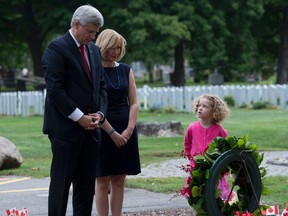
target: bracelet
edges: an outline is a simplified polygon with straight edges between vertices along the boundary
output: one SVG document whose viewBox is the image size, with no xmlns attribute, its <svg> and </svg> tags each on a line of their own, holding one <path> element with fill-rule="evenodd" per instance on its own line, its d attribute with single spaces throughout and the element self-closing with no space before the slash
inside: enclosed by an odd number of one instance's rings
<svg viewBox="0 0 288 216">
<path fill-rule="evenodd" d="M 113 127 L 107 132 L 110 137 L 115 131 L 115 129 Z"/>
<path fill-rule="evenodd" d="M 106 120 L 105 115 L 102 120 L 99 121 L 99 125 L 102 125 L 105 121 Z"/>
</svg>

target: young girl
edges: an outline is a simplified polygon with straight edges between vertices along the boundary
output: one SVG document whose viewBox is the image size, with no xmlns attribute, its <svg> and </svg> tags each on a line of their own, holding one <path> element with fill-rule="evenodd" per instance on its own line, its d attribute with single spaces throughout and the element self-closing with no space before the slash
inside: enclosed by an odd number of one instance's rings
<svg viewBox="0 0 288 216">
<path fill-rule="evenodd" d="M 204 94 L 197 98 L 193 103 L 193 107 L 197 117 L 198 121 L 195 122 L 188 126 L 185 136 L 184 141 L 184 149 L 185 147 L 184 155 L 190 160 L 190 164 L 193 170 L 195 166 L 194 161 L 194 156 L 199 154 L 203 155 L 209 144 L 218 136 L 223 137 L 227 137 L 228 133 L 220 124 L 225 118 L 229 116 L 230 111 L 228 105 L 219 97 L 215 95 Z"/>
<path fill-rule="evenodd" d="M 184 141 L 184 149 L 183 155 L 189 159 L 191 167 L 191 169 L 195 168 L 194 156 L 199 155 L 203 155 L 207 149 L 209 144 L 217 137 L 226 137 L 228 134 L 227 130 L 222 127 L 220 123 L 227 117 L 229 116 L 230 110 L 227 104 L 219 97 L 215 95 L 204 94 L 199 97 L 193 101 L 193 107 L 197 117 L 198 121 L 195 122 L 188 126 L 185 136 Z M 230 190 L 225 174 L 219 182 L 217 188 L 221 189 L 221 198 L 226 200 L 229 195 Z M 187 181 L 184 187 L 188 187 L 190 179 L 188 176 Z"/>
</svg>

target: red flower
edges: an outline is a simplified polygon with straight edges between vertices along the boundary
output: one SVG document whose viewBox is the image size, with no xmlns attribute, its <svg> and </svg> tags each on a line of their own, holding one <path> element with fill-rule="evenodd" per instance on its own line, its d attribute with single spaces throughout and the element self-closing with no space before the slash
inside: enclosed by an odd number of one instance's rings
<svg viewBox="0 0 288 216">
<path fill-rule="evenodd" d="M 191 177 L 189 176 L 187 176 L 185 184 L 181 190 L 180 191 L 181 195 L 182 195 L 186 198 L 187 198 L 192 195 L 192 194 L 191 190 L 189 186 L 191 181 Z"/>
<path fill-rule="evenodd" d="M 245 212 L 247 213 L 243 213 L 239 211 L 238 210 L 235 214 L 235 216 L 255 216 L 247 211 Z"/>
</svg>

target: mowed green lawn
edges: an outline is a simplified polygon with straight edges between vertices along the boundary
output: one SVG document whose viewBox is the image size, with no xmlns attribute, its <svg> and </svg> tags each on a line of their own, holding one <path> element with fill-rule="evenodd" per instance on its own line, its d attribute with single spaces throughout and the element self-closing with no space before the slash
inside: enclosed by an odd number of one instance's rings
<svg viewBox="0 0 288 216">
<path fill-rule="evenodd" d="M 35 177 L 47 177 L 49 174 L 49 167 L 51 159 L 51 155 L 50 144 L 47 136 L 42 134 L 42 129 L 43 117 L 39 116 L 27 117 L 14 117 L 0 116 L 0 135 L 12 141 L 17 147 L 25 161 L 19 169 L 0 171 L 0 174 L 27 175 Z M 288 122 L 288 110 L 257 110 L 233 109 L 229 118 L 223 122 L 224 127 L 228 130 L 229 134 L 239 137 L 249 134 L 249 141 L 258 144 L 260 150 L 288 150 L 287 130 Z M 183 136 L 171 137 L 149 137 L 139 136 L 139 143 L 142 166 L 146 166 L 150 163 L 161 161 L 174 158 L 180 158 L 180 154 L 183 147 Z M 188 125 L 192 122 L 196 120 L 194 113 L 177 113 L 171 114 L 159 112 L 155 113 L 140 111 L 138 120 L 141 122 L 162 122 L 177 121 L 181 122 L 185 132 Z"/>
<path fill-rule="evenodd" d="M 14 117 L 0 116 L 0 135 L 10 140 L 16 145 L 24 160 L 20 168 L 11 170 L 4 170 L 0 171 L 0 175 L 15 175 L 28 176 L 40 178 L 49 176 L 51 157 L 50 143 L 46 135 L 42 135 L 42 129 L 43 117 L 39 116 L 25 117 Z M 223 124 L 230 134 L 242 138 L 245 134 L 249 134 L 249 141 L 258 145 L 260 151 L 288 150 L 287 128 L 288 124 L 288 110 L 259 110 L 237 109 L 232 109 L 230 117 Z M 141 162 L 142 168 L 152 163 L 156 163 L 170 159 L 181 158 L 180 154 L 183 147 L 183 135 L 175 137 L 149 137 L 139 136 L 139 143 Z M 176 177 L 174 178 L 145 179 L 127 180 L 126 186 L 146 189 L 159 192 L 172 193 L 181 188 L 185 179 Z M 181 122 L 185 132 L 188 125 L 197 119 L 193 113 L 171 113 L 140 111 L 138 120 L 142 122 L 162 122 L 177 121 Z M 265 202 L 282 205 L 284 202 L 288 202 L 288 188 L 287 190 L 288 177 L 267 177 L 267 185 L 272 192 L 270 195 L 261 197 Z"/>
</svg>

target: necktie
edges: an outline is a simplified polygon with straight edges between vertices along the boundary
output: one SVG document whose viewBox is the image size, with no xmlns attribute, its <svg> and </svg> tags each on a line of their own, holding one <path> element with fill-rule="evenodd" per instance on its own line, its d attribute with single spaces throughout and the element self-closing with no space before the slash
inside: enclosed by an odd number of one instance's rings
<svg viewBox="0 0 288 216">
<path fill-rule="evenodd" d="M 81 44 L 79 48 L 80 48 L 81 55 L 83 59 L 85 65 L 89 73 L 90 77 L 92 77 L 91 74 L 90 68 L 85 55 L 84 46 L 82 45 Z"/>
</svg>

